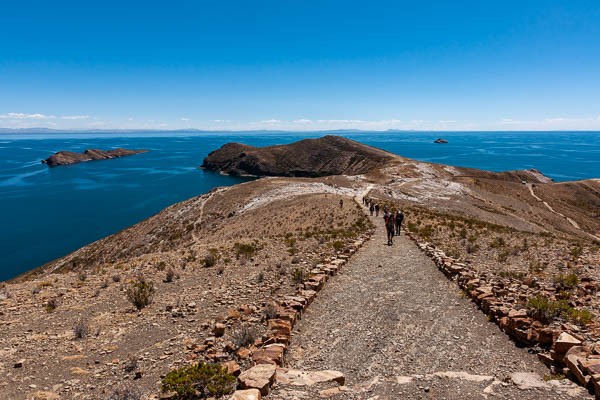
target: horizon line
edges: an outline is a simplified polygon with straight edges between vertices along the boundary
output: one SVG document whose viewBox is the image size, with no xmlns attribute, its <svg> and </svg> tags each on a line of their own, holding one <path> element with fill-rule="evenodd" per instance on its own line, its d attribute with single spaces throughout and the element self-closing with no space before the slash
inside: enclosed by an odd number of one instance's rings
<svg viewBox="0 0 600 400">
<path fill-rule="evenodd" d="M 218 133 L 244 133 L 261 132 L 284 133 L 311 133 L 334 132 L 433 132 L 446 133 L 469 132 L 575 132 L 596 132 L 600 133 L 600 130 L 594 129 L 555 129 L 517 130 L 495 129 L 485 129 L 481 130 L 473 129 L 451 130 L 406 129 L 386 129 L 382 130 L 372 129 L 368 130 L 362 129 L 329 129 L 307 130 L 264 129 L 222 129 L 224 130 L 192 128 L 170 129 L 117 128 L 111 129 L 61 129 L 41 127 L 25 128 L 4 128 L 0 127 L 0 134 L 21 133 L 27 134 L 46 133 L 107 133 L 138 132 L 158 132 L 163 133 L 174 132 L 195 132 Z"/>
</svg>

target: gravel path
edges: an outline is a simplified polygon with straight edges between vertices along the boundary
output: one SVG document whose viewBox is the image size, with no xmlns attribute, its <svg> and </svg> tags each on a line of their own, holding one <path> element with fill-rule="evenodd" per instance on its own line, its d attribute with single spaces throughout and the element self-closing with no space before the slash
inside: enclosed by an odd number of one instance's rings
<svg viewBox="0 0 600 400">
<path fill-rule="evenodd" d="M 529 399 L 550 398 L 554 399 L 593 398 L 576 386 L 542 383 L 546 387 L 523 390 L 514 385 L 508 376 L 514 372 L 530 372 L 541 377 L 549 371 L 527 349 L 519 348 L 478 310 L 474 304 L 462 297 L 455 283 L 447 280 L 429 259 L 405 236 L 396 237 L 393 246 L 387 246 L 382 217 L 373 220 L 377 226 L 377 233 L 350 261 L 337 276 L 331 278 L 295 328 L 286 361 L 286 367 L 307 370 L 338 370 L 345 374 L 347 391 L 334 394 L 332 398 L 357 399 L 478 399 L 491 397 L 500 398 Z M 323 387 L 288 387 L 279 385 L 269 398 L 282 399 L 317 399 Z"/>
</svg>

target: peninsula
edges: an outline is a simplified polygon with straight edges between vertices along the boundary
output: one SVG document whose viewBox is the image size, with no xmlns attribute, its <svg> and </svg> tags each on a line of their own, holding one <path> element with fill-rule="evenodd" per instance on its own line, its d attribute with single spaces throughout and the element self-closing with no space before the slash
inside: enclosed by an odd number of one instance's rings
<svg viewBox="0 0 600 400">
<path fill-rule="evenodd" d="M 41 162 L 51 167 L 74 164 L 87 161 L 111 159 L 147 152 L 149 150 L 131 150 L 119 148 L 111 150 L 87 149 L 83 153 L 79 153 L 68 151 L 61 151 L 57 152 L 48 158 Z"/>
</svg>

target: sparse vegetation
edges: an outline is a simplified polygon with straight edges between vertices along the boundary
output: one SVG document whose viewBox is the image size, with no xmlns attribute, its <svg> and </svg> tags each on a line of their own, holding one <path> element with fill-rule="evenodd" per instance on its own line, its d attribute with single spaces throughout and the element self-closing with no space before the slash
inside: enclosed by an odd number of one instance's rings
<svg viewBox="0 0 600 400">
<path fill-rule="evenodd" d="M 226 369 L 217 364 L 207 364 L 200 361 L 198 364 L 182 367 L 169 372 L 162 382 L 162 392 L 173 392 L 177 393 L 177 399 L 186 400 L 200 399 L 211 397 L 220 397 L 231 394 L 235 389 L 238 380 L 232 375 L 228 374 Z"/>
<path fill-rule="evenodd" d="M 492 248 L 496 249 L 505 247 L 506 245 L 506 243 L 503 237 L 496 237 L 491 243 L 490 241 L 489 247 Z"/>
<path fill-rule="evenodd" d="M 340 241 L 335 241 L 332 243 L 332 247 L 337 251 L 341 250 L 344 246 L 344 242 Z"/>
<path fill-rule="evenodd" d="M 248 347 L 254 343 L 258 336 L 257 332 L 252 328 L 246 325 L 243 325 L 233 333 L 233 341 L 237 348 L 244 347 Z"/>
<path fill-rule="evenodd" d="M 154 287 L 152 283 L 148 281 L 146 281 L 143 277 L 139 277 L 137 281 L 133 283 L 126 293 L 127 297 L 131 304 L 135 306 L 137 310 L 141 310 L 147 306 L 151 303 L 152 296 L 154 292 Z"/>
<path fill-rule="evenodd" d="M 498 272 L 498 276 L 505 278 L 509 278 L 517 280 L 522 280 L 525 278 L 526 274 L 522 272 L 508 271 L 502 270 Z"/>
<path fill-rule="evenodd" d="M 244 258 L 251 258 L 256 252 L 256 247 L 250 244 L 235 243 L 234 248 L 236 253 L 236 257 L 237 259 Z"/>
<path fill-rule="evenodd" d="M 134 371 L 138 368 L 138 358 L 133 355 L 129 355 L 127 360 L 124 365 L 123 368 L 125 372 L 130 373 Z"/>
<path fill-rule="evenodd" d="M 48 313 L 52 312 L 57 308 L 59 304 L 59 300 L 57 298 L 54 298 L 50 299 L 46 302 L 45 309 Z"/>
<path fill-rule="evenodd" d="M 171 281 L 172 283 L 175 276 L 175 272 L 171 269 L 169 269 L 166 273 L 165 278 L 165 282 L 170 283 Z"/>
<path fill-rule="evenodd" d="M 82 339 L 86 337 L 90 334 L 91 330 L 89 324 L 84 319 L 80 319 L 75 322 L 73 329 L 74 337 L 77 339 Z"/>
<path fill-rule="evenodd" d="M 209 254 L 204 257 L 204 266 L 205 268 L 209 268 L 215 266 L 218 260 L 217 261 L 217 256 L 213 254 Z"/>
<path fill-rule="evenodd" d="M 302 282 L 305 276 L 305 274 L 303 270 L 299 268 L 297 268 L 292 271 L 292 281 L 297 284 Z"/>
<path fill-rule="evenodd" d="M 122 385 L 114 388 L 112 392 L 109 396 L 104 399 L 106 400 L 142 400 L 144 393 L 140 388 L 130 385 Z"/>
<path fill-rule="evenodd" d="M 277 318 L 277 306 L 273 303 L 269 303 L 265 306 L 264 313 L 265 319 L 273 319 Z"/>
<path fill-rule="evenodd" d="M 565 299 L 554 301 L 546 297 L 539 295 L 536 296 L 531 298 L 530 297 L 528 305 L 534 312 L 539 314 L 548 320 L 552 320 L 556 318 L 562 318 L 576 323 L 580 325 L 587 325 L 592 319 L 592 314 L 587 310 L 579 310 L 572 307 L 569 304 Z"/>
<path fill-rule="evenodd" d="M 574 272 L 572 272 L 566 275 L 565 275 L 561 273 L 557 275 L 555 275 L 553 279 L 555 284 L 565 287 L 569 289 L 574 289 L 579 283 L 579 279 L 578 275 Z"/>
</svg>

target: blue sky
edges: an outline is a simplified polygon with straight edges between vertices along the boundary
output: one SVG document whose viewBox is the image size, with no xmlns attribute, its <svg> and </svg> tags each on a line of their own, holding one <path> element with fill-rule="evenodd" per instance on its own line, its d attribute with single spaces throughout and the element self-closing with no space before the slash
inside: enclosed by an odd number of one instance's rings
<svg viewBox="0 0 600 400">
<path fill-rule="evenodd" d="M 4 1 L 0 2 L 0 127 L 203 129 L 277 129 L 306 130 L 327 129 L 548 130 L 557 129 L 600 130 L 600 1 L 557 1 L 347 1 L 108 1 Z"/>
</svg>

